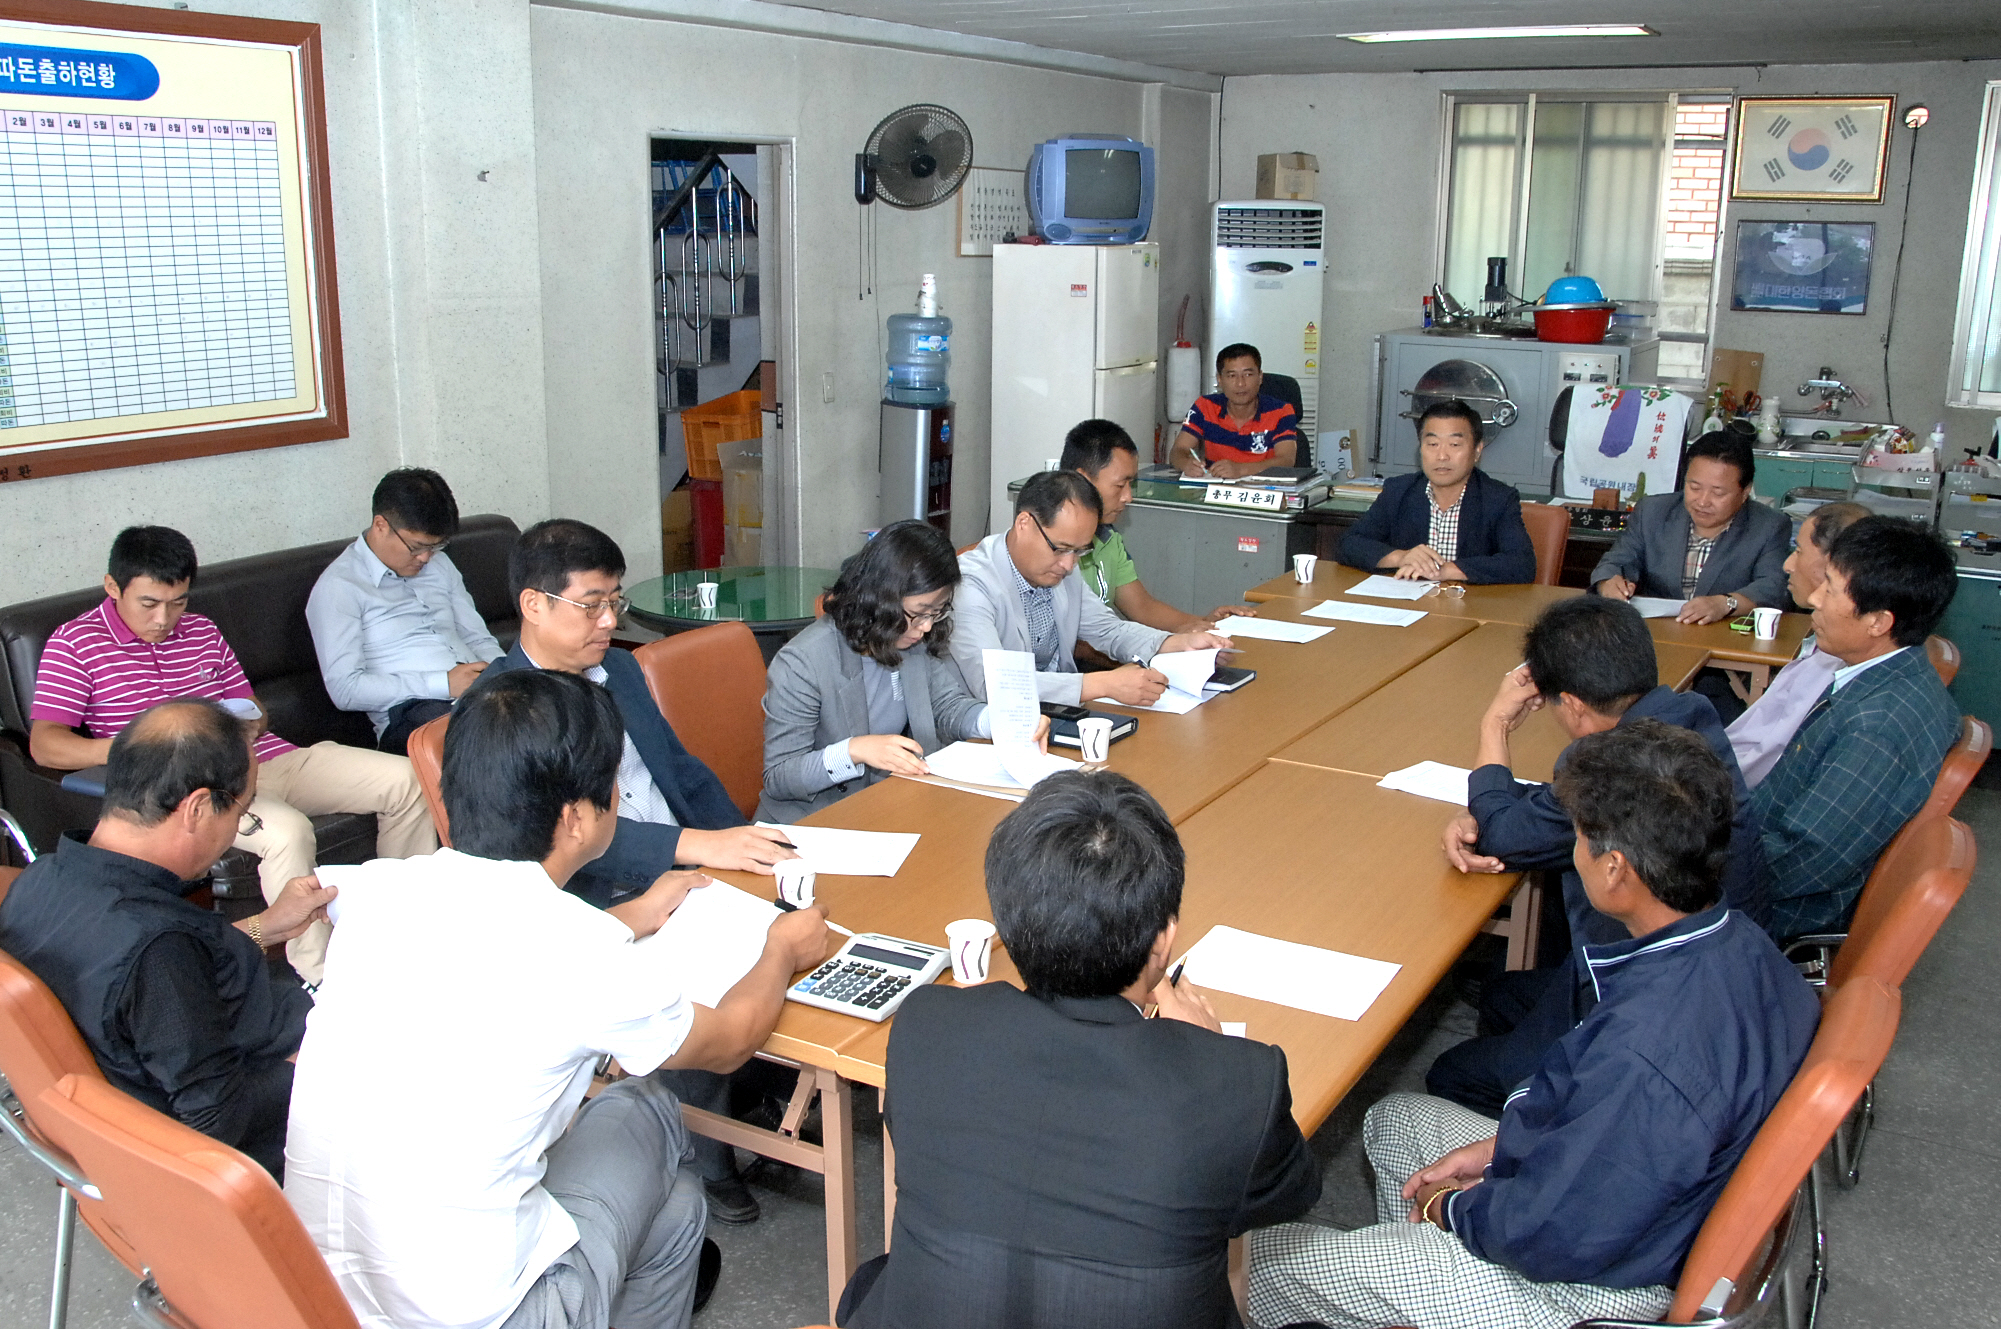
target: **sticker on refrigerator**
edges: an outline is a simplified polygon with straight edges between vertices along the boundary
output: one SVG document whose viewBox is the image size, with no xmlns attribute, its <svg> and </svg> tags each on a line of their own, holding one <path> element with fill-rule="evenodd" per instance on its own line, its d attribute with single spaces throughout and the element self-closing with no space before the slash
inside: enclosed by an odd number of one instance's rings
<svg viewBox="0 0 2001 1329">
<path fill-rule="evenodd" d="M 1241 553 L 1259 553 L 1261 537 L 1251 536 L 1238 536 L 1237 541 L 1237 550 Z"/>
<path fill-rule="evenodd" d="M 1071 283 L 1069 287 L 1069 292 L 1072 298 L 1088 298 L 1090 292 L 1089 283 Z"/>
<path fill-rule="evenodd" d="M 1305 326 L 1303 351 L 1307 354 L 1316 354 L 1319 349 L 1320 335 L 1316 323 L 1310 322 Z"/>
</svg>

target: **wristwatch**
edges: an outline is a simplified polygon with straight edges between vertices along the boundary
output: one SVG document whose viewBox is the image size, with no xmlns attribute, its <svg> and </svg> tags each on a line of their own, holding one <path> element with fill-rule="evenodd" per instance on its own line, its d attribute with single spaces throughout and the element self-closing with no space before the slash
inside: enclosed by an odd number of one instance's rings
<svg viewBox="0 0 2001 1329">
<path fill-rule="evenodd" d="M 1740 604 L 1739 596 L 1730 594 L 1725 597 L 1726 614 L 1734 616 L 1738 611 Z"/>
</svg>

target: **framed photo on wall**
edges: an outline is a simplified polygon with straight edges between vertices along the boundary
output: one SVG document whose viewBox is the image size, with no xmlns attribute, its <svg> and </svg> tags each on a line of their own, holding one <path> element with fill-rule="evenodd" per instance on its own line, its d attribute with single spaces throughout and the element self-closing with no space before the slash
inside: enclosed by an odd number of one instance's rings
<svg viewBox="0 0 2001 1329">
<path fill-rule="evenodd" d="M 1736 229 L 1731 305 L 1733 310 L 1846 314 L 1860 315 L 1866 312 L 1875 230 L 1874 223 L 1739 220 Z"/>
<path fill-rule="evenodd" d="M 1894 104 L 1893 97 L 1793 98 L 1745 96 L 1737 100 L 1735 159 L 1732 199 L 1879 203 L 1883 200 L 1885 168 Z"/>
</svg>

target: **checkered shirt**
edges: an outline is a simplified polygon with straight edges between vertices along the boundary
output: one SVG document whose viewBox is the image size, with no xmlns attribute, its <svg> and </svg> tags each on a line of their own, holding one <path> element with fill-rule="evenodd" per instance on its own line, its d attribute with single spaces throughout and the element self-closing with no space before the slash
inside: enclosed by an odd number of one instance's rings
<svg viewBox="0 0 2001 1329">
<path fill-rule="evenodd" d="M 1464 487 L 1451 506 L 1442 509 L 1438 504 L 1435 491 L 1427 484 L 1427 497 L 1430 508 L 1429 526 L 1427 544 L 1446 562 L 1456 561 L 1459 518 L 1464 505 L 1465 491 Z"/>
<path fill-rule="evenodd" d="M 1682 577 L 1682 597 L 1687 598 L 1694 596 L 1696 588 L 1706 564 L 1716 545 L 1716 538 L 1697 537 L 1691 533 L 1685 555 Z"/>
<path fill-rule="evenodd" d="M 1014 578 L 1021 600 L 1038 670 L 1047 671 L 1054 667 L 1060 648 L 1053 605 L 1053 589 L 1033 586 L 1022 577 L 1011 558 L 1007 558 L 1008 567 Z"/>
</svg>

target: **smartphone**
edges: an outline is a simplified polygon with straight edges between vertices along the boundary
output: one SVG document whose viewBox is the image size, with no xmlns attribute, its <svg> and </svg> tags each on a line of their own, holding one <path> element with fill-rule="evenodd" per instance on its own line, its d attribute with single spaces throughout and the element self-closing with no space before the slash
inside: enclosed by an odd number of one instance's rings
<svg viewBox="0 0 2001 1329">
<path fill-rule="evenodd" d="M 1074 723 L 1088 717 L 1091 713 L 1083 706 L 1049 702 L 1041 702 L 1040 709 L 1042 714 L 1054 720 L 1064 720 Z"/>
</svg>

